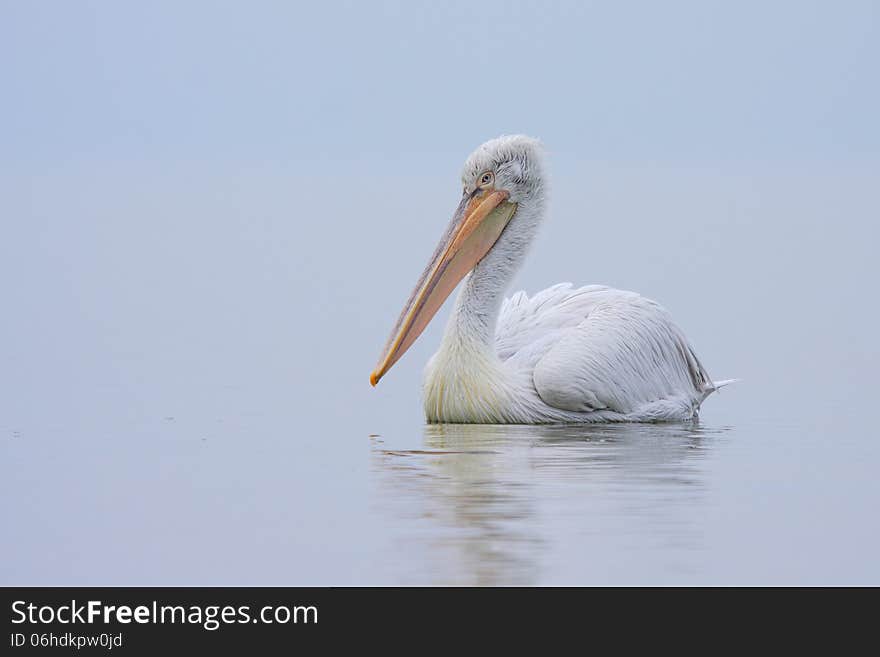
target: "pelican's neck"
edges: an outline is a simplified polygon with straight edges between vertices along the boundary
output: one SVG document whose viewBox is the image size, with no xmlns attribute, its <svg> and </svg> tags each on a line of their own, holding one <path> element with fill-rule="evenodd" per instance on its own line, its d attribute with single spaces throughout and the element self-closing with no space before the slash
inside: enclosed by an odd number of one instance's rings
<svg viewBox="0 0 880 657">
<path fill-rule="evenodd" d="M 480 422 L 489 423 L 509 421 L 509 377 L 496 352 L 494 341 L 496 324 L 504 295 L 523 260 L 540 218 L 540 199 L 533 205 L 519 203 L 516 213 L 492 248 L 473 269 L 463 282 L 438 351 L 428 364 L 425 380 L 424 395 L 426 418 L 432 422 Z"/>
<path fill-rule="evenodd" d="M 496 322 L 504 296 L 514 272 L 493 270 L 494 253 L 490 251 L 466 278 L 463 282 L 443 337 L 443 346 L 449 346 L 453 344 L 483 348 L 489 350 L 493 343 Z"/>
<path fill-rule="evenodd" d="M 505 294 L 524 259 L 541 217 L 542 205 L 539 200 L 533 203 L 527 202 L 520 204 L 514 217 L 502 233 L 496 243 L 468 275 L 463 282 L 441 344 L 441 350 L 471 351 L 477 350 L 495 359 L 494 337 L 497 319 Z"/>
</svg>

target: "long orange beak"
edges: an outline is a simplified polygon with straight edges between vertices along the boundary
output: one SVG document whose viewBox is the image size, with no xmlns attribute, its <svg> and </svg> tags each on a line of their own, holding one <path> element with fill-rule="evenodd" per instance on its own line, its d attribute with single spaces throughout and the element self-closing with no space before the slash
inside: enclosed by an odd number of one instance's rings
<svg viewBox="0 0 880 657">
<path fill-rule="evenodd" d="M 508 202 L 509 192 L 490 190 L 472 196 L 466 195 L 457 209 L 449 226 L 402 312 L 392 332 L 376 367 L 370 376 L 370 382 L 374 387 L 382 377 L 412 345 L 460 281 L 483 257 L 493 246 L 516 211 L 516 204 Z"/>
</svg>

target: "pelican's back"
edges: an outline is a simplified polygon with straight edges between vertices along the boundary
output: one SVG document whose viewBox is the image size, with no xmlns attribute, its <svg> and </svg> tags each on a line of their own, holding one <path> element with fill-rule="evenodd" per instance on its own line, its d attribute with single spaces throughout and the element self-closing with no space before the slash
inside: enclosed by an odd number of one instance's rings
<svg viewBox="0 0 880 657">
<path fill-rule="evenodd" d="M 631 420 L 685 419 L 693 417 L 705 397 L 716 388 L 682 332 L 660 305 L 636 293 L 600 286 L 574 288 L 569 284 L 559 284 L 529 298 L 523 293 L 515 294 L 503 304 L 496 329 L 496 349 L 498 356 L 512 368 L 531 370 L 531 385 L 550 415 L 576 414 L 577 419 L 589 420 L 591 416 Z"/>
</svg>

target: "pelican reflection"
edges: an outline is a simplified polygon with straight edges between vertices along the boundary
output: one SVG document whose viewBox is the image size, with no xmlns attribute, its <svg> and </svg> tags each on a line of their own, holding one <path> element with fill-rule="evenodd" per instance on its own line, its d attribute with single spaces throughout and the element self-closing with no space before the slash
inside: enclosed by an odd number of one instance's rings
<svg viewBox="0 0 880 657">
<path fill-rule="evenodd" d="M 703 457 L 724 429 L 710 429 L 695 423 L 676 424 L 590 425 L 426 425 L 420 449 L 394 449 L 383 443 L 373 444 L 373 465 L 382 512 L 395 515 L 395 545 L 407 551 L 405 562 L 419 561 L 419 567 L 401 576 L 404 583 L 483 585 L 533 584 L 552 581 L 557 559 L 579 558 L 583 576 L 603 568 L 602 550 L 608 545 L 607 534 L 686 549 L 698 548 L 702 538 L 681 510 L 704 499 Z M 596 554 L 567 554 L 573 545 L 596 547 Z M 669 564 L 673 569 L 687 564 Z"/>
</svg>

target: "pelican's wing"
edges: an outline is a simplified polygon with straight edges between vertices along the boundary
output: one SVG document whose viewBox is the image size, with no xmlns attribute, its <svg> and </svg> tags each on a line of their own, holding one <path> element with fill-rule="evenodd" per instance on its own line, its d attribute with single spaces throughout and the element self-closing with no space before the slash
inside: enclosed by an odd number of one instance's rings
<svg viewBox="0 0 880 657">
<path fill-rule="evenodd" d="M 517 292 L 503 302 L 496 326 L 495 340 L 496 352 L 502 361 L 514 359 L 532 366 L 561 335 L 560 331 L 578 326 L 597 304 L 607 298 L 607 293 L 616 291 L 604 286 L 596 285 L 574 288 L 571 283 L 560 283 L 528 297 L 524 291 Z"/>
<path fill-rule="evenodd" d="M 630 413 L 649 403 L 676 398 L 701 398 L 713 385 L 684 336 L 661 306 L 637 294 L 597 286 L 575 289 L 557 286 L 531 298 L 513 297 L 502 310 L 496 342 L 500 356 L 533 366 L 533 383 L 538 394 L 548 406 L 569 411 L 586 412 L 605 409 L 625 414 Z"/>
</svg>

